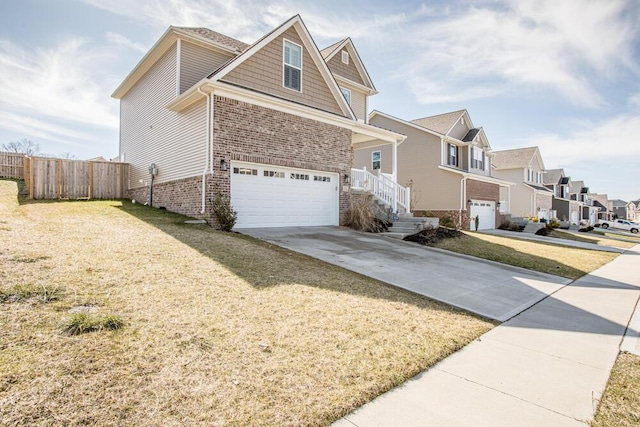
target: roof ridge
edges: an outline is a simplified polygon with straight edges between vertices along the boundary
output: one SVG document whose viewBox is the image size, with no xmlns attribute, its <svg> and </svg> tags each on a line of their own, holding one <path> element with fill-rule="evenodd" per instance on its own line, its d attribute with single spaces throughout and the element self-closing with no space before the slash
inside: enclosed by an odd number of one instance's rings
<svg viewBox="0 0 640 427">
<path fill-rule="evenodd" d="M 424 119 L 437 117 L 451 114 L 456 113 L 462 113 L 466 111 L 466 109 L 462 109 L 460 110 L 456 110 L 448 112 L 438 114 L 429 116 L 422 117 L 410 120 L 411 122 Z"/>
</svg>

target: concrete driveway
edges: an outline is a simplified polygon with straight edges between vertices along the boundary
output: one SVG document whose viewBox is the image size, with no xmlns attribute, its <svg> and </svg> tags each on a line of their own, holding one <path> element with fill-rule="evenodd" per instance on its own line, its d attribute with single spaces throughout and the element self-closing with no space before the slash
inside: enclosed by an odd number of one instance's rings
<svg viewBox="0 0 640 427">
<path fill-rule="evenodd" d="M 390 284 L 498 321 L 506 321 L 571 282 L 571 280 L 440 250 L 368 233 L 357 232 L 344 227 L 288 227 L 281 228 L 237 229 L 240 233 L 249 235 Z"/>
</svg>

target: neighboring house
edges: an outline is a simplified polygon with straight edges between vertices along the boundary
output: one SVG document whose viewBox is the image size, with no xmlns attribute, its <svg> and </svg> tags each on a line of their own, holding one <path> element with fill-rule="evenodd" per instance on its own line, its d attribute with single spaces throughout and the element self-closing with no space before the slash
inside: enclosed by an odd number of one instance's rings
<svg viewBox="0 0 640 427">
<path fill-rule="evenodd" d="M 368 96 L 377 93 L 351 40 L 345 39 L 320 52 L 300 17 L 296 15 L 251 45 L 205 28 L 170 27 L 111 95 L 120 101 L 120 161 L 131 164 L 129 196 L 140 201 L 150 200 L 153 205 L 194 217 L 212 218 L 211 202 L 217 194 L 228 197 L 238 214 L 236 227 L 337 225 L 343 221 L 350 202 L 349 184 L 354 148 L 361 146 L 396 144 L 404 139 L 402 135 L 366 124 Z"/>
<path fill-rule="evenodd" d="M 626 204 L 626 219 L 631 221 L 638 222 L 640 221 L 640 199 L 636 199 L 638 200 L 631 201 Z"/>
<path fill-rule="evenodd" d="M 577 225 L 580 221 L 580 209 L 581 203 L 576 200 L 571 200 L 570 190 L 572 183 L 571 178 L 565 175 L 564 169 L 556 169 L 546 170 L 543 175 L 543 182 L 545 186 L 553 191 L 552 209 L 555 213 L 556 219 L 563 221 L 567 221 Z"/>
<path fill-rule="evenodd" d="M 597 220 L 613 220 L 613 212 L 610 210 L 609 205 L 608 194 L 588 193 L 587 197 L 591 200 L 594 207 L 598 208 L 597 215 Z"/>
<path fill-rule="evenodd" d="M 500 187 L 509 187 L 511 183 L 492 176 L 492 158 L 491 147 L 483 129 L 474 126 L 466 109 L 410 121 L 403 120 L 378 111 L 372 112 L 369 117 L 369 123 L 407 136 L 394 153 L 393 146 L 357 149 L 354 156 L 354 168 L 365 168 L 376 173 L 393 175 L 397 163 L 397 182 L 411 187 L 412 209 L 440 217 L 449 216 L 466 228 L 470 228 L 469 219 L 479 215 L 479 229 L 491 229 L 500 224 Z"/>
<path fill-rule="evenodd" d="M 553 197 L 554 191 L 544 186 L 543 179 L 545 167 L 538 147 L 523 148 L 499 151 L 493 152 L 493 176 L 516 184 L 511 187 L 501 187 L 501 200 L 510 200 L 509 204 L 501 203 L 501 208 L 504 212 L 516 217 L 535 217 L 548 220 L 557 216 L 552 208 Z"/>
<path fill-rule="evenodd" d="M 577 201 L 579 206 L 579 222 L 585 222 L 591 225 L 595 224 L 598 218 L 599 206 L 594 206 L 593 201 L 589 196 L 589 188 L 585 185 L 584 181 L 571 181 L 569 190 L 571 201 Z"/>
<path fill-rule="evenodd" d="M 627 211 L 626 209 L 627 203 L 626 201 L 620 199 L 608 200 L 608 208 L 612 215 L 612 219 L 626 219 Z"/>
</svg>

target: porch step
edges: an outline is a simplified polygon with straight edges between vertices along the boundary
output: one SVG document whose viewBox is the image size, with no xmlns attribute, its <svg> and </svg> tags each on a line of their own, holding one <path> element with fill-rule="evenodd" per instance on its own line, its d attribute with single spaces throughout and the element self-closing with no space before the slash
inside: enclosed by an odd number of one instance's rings
<svg viewBox="0 0 640 427">
<path fill-rule="evenodd" d="M 542 223 L 529 222 L 525 227 L 523 231 L 523 232 L 527 233 L 534 234 L 539 230 L 546 227 L 546 224 Z"/>
<path fill-rule="evenodd" d="M 393 233 L 399 236 L 389 236 L 392 237 L 402 238 L 408 235 L 414 234 L 429 226 L 437 227 L 438 223 L 434 223 L 432 219 L 424 218 L 417 218 L 406 216 L 404 217 L 400 216 L 396 221 L 392 221 L 392 225 L 389 229 L 389 234 Z"/>
</svg>

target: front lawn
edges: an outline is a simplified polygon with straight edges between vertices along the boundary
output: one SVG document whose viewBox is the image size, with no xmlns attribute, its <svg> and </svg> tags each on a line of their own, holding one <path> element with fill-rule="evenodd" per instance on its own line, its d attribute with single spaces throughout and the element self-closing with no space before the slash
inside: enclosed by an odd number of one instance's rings
<svg viewBox="0 0 640 427">
<path fill-rule="evenodd" d="M 608 427 L 613 426 L 628 427 L 640 425 L 640 357 L 629 353 L 621 353 L 618 357 L 610 376 L 609 380 L 603 396 L 599 404 L 594 420 L 591 424 L 592 427 Z"/>
<path fill-rule="evenodd" d="M 594 244 L 625 249 L 635 246 L 635 243 L 625 241 L 610 239 L 589 233 L 583 233 L 583 235 L 578 235 L 560 230 L 554 230 L 547 236 L 549 237 Z"/>
<path fill-rule="evenodd" d="M 244 236 L 216 231 L 205 225 L 184 225 L 185 217 L 127 202 L 109 201 L 57 202 L 18 202 L 16 182 L 0 180 L 0 425 L 196 426 L 326 425 L 436 363 L 493 327 L 490 321 L 299 254 Z"/>
<path fill-rule="evenodd" d="M 576 279 L 598 268 L 614 259 L 618 254 L 607 252 L 568 247 L 544 243 L 471 232 L 464 232 L 463 237 L 446 239 L 432 245 L 434 247 L 515 266 L 552 274 L 572 279 Z"/>
</svg>

